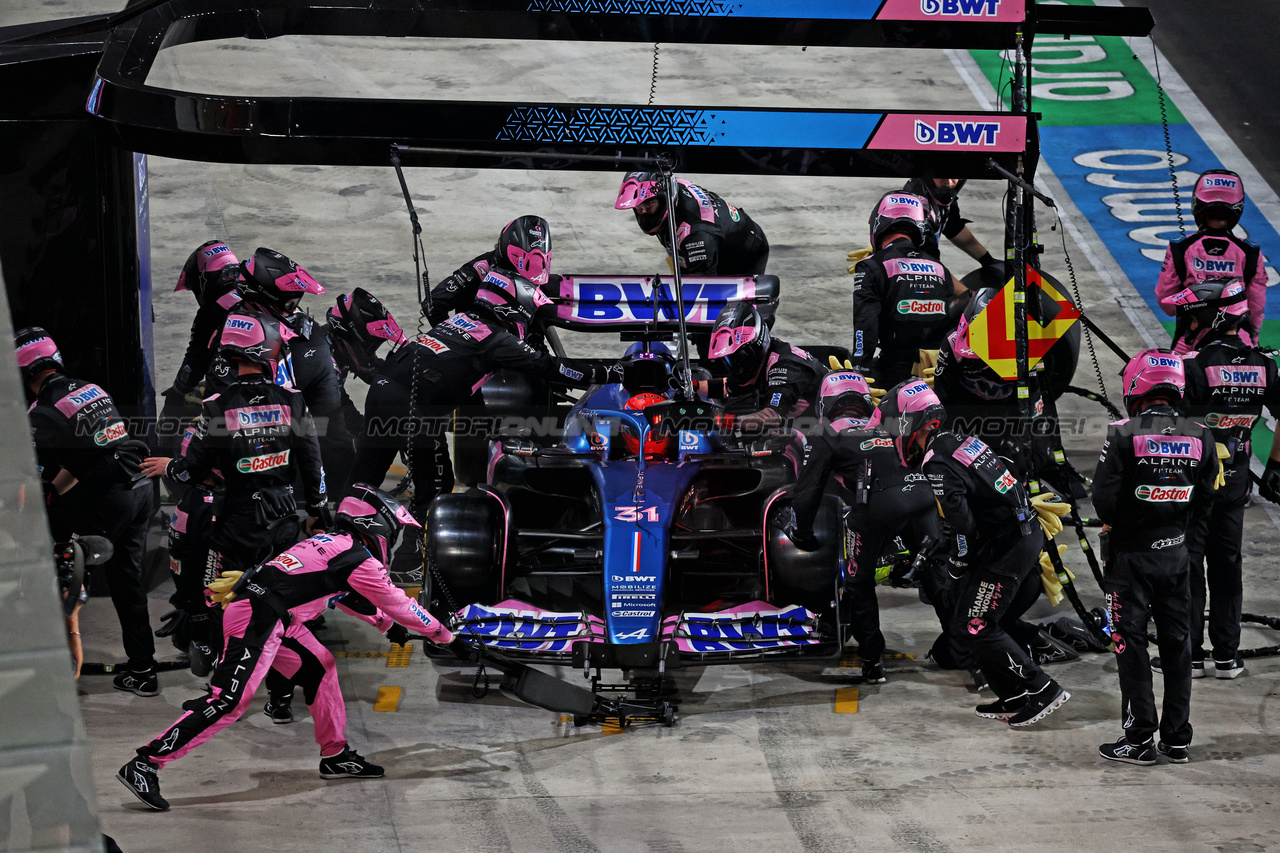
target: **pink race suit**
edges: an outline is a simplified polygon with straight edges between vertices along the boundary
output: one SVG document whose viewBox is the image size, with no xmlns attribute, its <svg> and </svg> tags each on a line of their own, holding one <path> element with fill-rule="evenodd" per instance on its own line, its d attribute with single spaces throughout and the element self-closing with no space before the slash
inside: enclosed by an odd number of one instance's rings
<svg viewBox="0 0 1280 853">
<path fill-rule="evenodd" d="M 267 563 L 249 580 L 224 614 L 225 651 L 211 678 L 211 694 L 183 703 L 184 714 L 154 740 L 137 750 L 138 755 L 160 767 L 181 757 L 242 716 L 266 673 L 278 660 L 282 674 L 291 675 L 306 663 L 298 648 L 315 657 L 326 670 L 315 692 L 316 736 L 325 756 L 341 751 L 346 716 L 331 656 L 300 623 L 304 619 L 317 614 L 334 595 L 355 591 L 383 612 L 383 617 L 419 631 L 435 642 L 448 643 L 453 639 L 449 630 L 393 584 L 384 566 L 349 534 L 319 534 L 297 544 Z M 282 644 L 295 647 L 282 653 Z"/>
</svg>

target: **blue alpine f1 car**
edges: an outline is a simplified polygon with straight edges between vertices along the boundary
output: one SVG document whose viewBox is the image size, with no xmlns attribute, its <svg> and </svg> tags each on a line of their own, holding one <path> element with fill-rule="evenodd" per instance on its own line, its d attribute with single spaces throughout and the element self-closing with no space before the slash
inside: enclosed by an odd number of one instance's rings
<svg viewBox="0 0 1280 853">
<path fill-rule="evenodd" d="M 441 495 L 433 502 L 426 527 L 425 599 L 438 613 L 452 614 L 455 633 L 518 662 L 571 664 L 591 674 L 594 692 L 620 688 L 602 683 L 601 669 L 624 669 L 640 704 L 630 703 L 631 715 L 670 721 L 671 707 L 656 696 L 664 673 L 675 666 L 834 655 L 845 640 L 840 603 L 847 546 L 839 498 L 829 495 L 815 527 L 823 547 L 809 554 L 794 547 L 784 531 L 789 511 L 783 490 L 795 481 L 804 455 L 804 439 L 793 431 L 748 440 L 720 432 L 718 407 L 680 392 L 680 362 L 663 342 L 673 337 L 659 287 L 650 286 L 649 308 L 610 303 L 567 277 L 556 294 L 560 327 L 615 332 L 634 342 L 623 357 L 623 382 L 590 388 L 567 412 L 559 436 L 541 440 L 516 434 L 492 436 L 484 479 L 471 491 Z M 746 297 L 771 309 L 777 298 L 777 279 L 716 279 L 718 291 L 699 280 L 684 280 L 686 326 L 708 329 L 722 303 Z"/>
</svg>

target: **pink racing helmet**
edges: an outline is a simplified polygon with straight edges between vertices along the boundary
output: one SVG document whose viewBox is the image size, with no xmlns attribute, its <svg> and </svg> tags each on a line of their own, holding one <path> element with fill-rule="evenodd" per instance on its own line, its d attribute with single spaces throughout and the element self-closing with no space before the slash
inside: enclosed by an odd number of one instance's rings
<svg viewBox="0 0 1280 853">
<path fill-rule="evenodd" d="M 510 278 L 495 272 L 491 272 L 478 284 L 473 309 L 490 315 L 517 337 L 524 340 L 533 328 L 537 317 L 550 309 L 552 302 L 538 287 L 521 277 Z"/>
<path fill-rule="evenodd" d="M 347 495 L 340 503 L 334 518 L 334 525 L 338 530 L 350 533 L 365 545 L 373 556 L 386 565 L 395 549 L 406 526 L 421 528 L 421 524 L 397 501 L 385 492 L 363 483 L 356 483 L 349 488 Z"/>
<path fill-rule="evenodd" d="M 818 416 L 833 424 L 839 419 L 845 419 L 855 416 L 862 419 L 869 418 L 875 409 L 874 399 L 866 382 L 862 375 L 854 371 L 840 370 L 829 372 L 820 383 L 817 411 Z"/>
<path fill-rule="evenodd" d="M 225 242 L 216 239 L 207 241 L 192 252 L 184 265 L 175 288 L 175 292 L 186 290 L 191 291 L 199 303 L 203 304 L 203 298 L 208 286 L 216 281 L 224 269 L 239 263 L 238 259 Z"/>
<path fill-rule="evenodd" d="M 1182 358 L 1168 349 L 1151 348 L 1141 351 L 1131 359 L 1122 371 L 1122 392 L 1126 405 L 1130 407 L 1142 398 L 1158 394 L 1168 396 L 1172 402 L 1181 401 L 1185 391 L 1185 372 Z"/>
<path fill-rule="evenodd" d="M 1238 174 L 1229 170 L 1216 169 L 1206 171 L 1198 177 L 1192 193 L 1192 213 L 1198 227 L 1204 227 L 1204 220 L 1214 213 L 1227 220 L 1227 230 L 1235 227 L 1243 213 L 1245 196 L 1242 180 Z"/>
<path fill-rule="evenodd" d="M 932 233 L 929 212 L 929 202 L 924 198 L 914 194 L 898 191 L 886 193 L 882 196 L 869 218 L 870 233 L 873 250 L 879 250 L 881 238 L 893 231 L 898 231 L 908 236 L 915 247 L 921 248 L 926 245 Z"/>
<path fill-rule="evenodd" d="M 659 173 L 651 170 L 632 170 L 625 175 L 615 203 L 615 209 L 624 210 L 633 210 L 638 224 L 645 233 L 656 234 L 665 221 L 668 213 L 667 206 L 662 190 L 662 178 Z M 634 208 L 652 199 L 656 199 L 659 203 L 657 209 L 646 214 Z"/>
<path fill-rule="evenodd" d="M 47 370 L 57 370 L 63 368 L 63 361 L 57 346 L 54 341 L 42 327 L 25 327 L 18 331 L 14 339 L 17 361 L 24 382 L 30 381 L 32 377 Z"/>
<path fill-rule="evenodd" d="M 939 429 L 946 421 L 946 410 L 934 391 L 920 379 L 910 379 L 889 390 L 884 399 L 868 421 L 868 428 L 879 429 L 891 437 L 902 465 L 910 467 L 921 453 L 915 445 L 915 435 L 927 428 Z"/>
</svg>

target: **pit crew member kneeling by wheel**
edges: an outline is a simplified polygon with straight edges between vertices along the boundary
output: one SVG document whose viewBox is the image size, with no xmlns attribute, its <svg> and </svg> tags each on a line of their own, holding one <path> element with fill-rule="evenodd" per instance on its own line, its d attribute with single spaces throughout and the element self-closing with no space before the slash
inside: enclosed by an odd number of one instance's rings
<svg viewBox="0 0 1280 853">
<path fill-rule="evenodd" d="M 1108 541 L 1103 545 L 1104 584 L 1121 691 L 1122 738 L 1098 747 L 1105 759 L 1140 765 L 1154 765 L 1158 758 L 1152 735 L 1160 730 L 1159 752 L 1175 763 L 1186 763 L 1193 732 L 1190 722 L 1191 668 L 1189 557 L 1185 541 L 1191 514 L 1208 509 L 1219 467 L 1213 435 L 1206 427 L 1179 415 L 1175 408 L 1184 395 L 1185 377 L 1182 359 L 1168 350 L 1147 349 L 1130 360 L 1122 374 L 1122 392 L 1130 418 L 1111 424 L 1094 479 L 1093 502 Z M 1157 720 L 1146 634 L 1149 617 L 1155 618 L 1164 684 L 1163 715 Z"/>
<path fill-rule="evenodd" d="M 1190 297 L 1179 309 L 1191 334 L 1202 335 L 1199 349 L 1184 356 L 1186 379 L 1185 412 L 1211 429 L 1224 465 L 1223 480 L 1207 511 L 1193 515 L 1186 539 L 1190 560 L 1192 677 L 1235 678 L 1245 670 L 1237 655 L 1240 641 L 1242 606 L 1242 555 L 1244 512 L 1248 502 L 1253 427 L 1266 407 L 1274 417 L 1280 416 L 1280 382 L 1275 361 L 1244 341 L 1240 331 L 1250 316 L 1245 289 L 1238 281 L 1209 280 L 1192 285 Z M 1273 442 L 1259 492 L 1265 499 L 1280 500 L 1280 442 Z M 1206 580 L 1209 606 L 1208 629 L 1212 655 L 1206 656 L 1205 629 Z M 1151 666 L 1158 668 L 1160 661 L 1155 657 Z"/>
<path fill-rule="evenodd" d="M 1024 488 L 990 447 L 979 439 L 939 429 L 947 413 L 933 391 L 919 379 L 892 388 L 879 409 L 882 428 L 891 435 L 907 465 L 921 464 L 938 502 L 951 575 L 960 581 L 954 618 L 955 634 L 964 638 L 998 700 L 977 707 L 978 716 L 1007 720 L 1012 727 L 1028 726 L 1044 718 L 1068 700 L 1070 695 L 1043 671 L 1008 632 L 1008 627 L 1022 616 L 1041 592 L 1039 557 L 1044 535 Z"/>
<path fill-rule="evenodd" d="M 351 476 L 353 482 L 381 483 L 397 452 L 406 448 L 414 483 L 413 514 L 423 520 L 430 502 L 438 492 L 452 490 L 454 478 L 444 434 L 449 412 L 469 398 L 497 368 L 509 368 L 560 384 L 583 388 L 595 384 L 621 381 L 622 369 L 617 365 L 603 367 L 587 361 L 555 358 L 532 348 L 526 341 L 537 323 L 538 314 L 550 306 L 550 300 L 529 281 L 491 274 L 479 283 L 472 309 L 451 317 L 388 356 L 376 374 L 366 399 L 365 424 Z"/>
<path fill-rule="evenodd" d="M 137 750 L 137 757 L 125 764 L 116 776 L 143 802 L 156 811 L 170 808 L 160 793 L 157 771 L 197 747 L 242 716 L 297 619 L 291 612 L 344 593 L 358 593 L 401 625 L 418 631 L 437 644 L 452 643 L 452 633 L 392 583 L 385 564 L 406 524 L 417 528 L 417 522 L 391 496 L 358 483 L 338 507 L 334 532 L 315 535 L 246 574 L 221 578 L 211 589 L 229 603 L 225 614 L 226 650 L 211 679 L 211 694 L 184 703 L 184 714 L 155 739 Z M 383 776 L 383 769 L 366 761 L 347 745 L 335 718 L 323 733 L 317 720 L 317 736 L 326 738 L 319 767 L 322 778 L 375 778 Z M 327 695 L 329 703 L 342 702 L 334 677 Z"/>
<path fill-rule="evenodd" d="M 890 436 L 866 425 L 876 409 L 869 389 L 862 377 L 853 371 L 837 371 L 826 375 L 818 405 L 819 427 L 809 434 L 809 453 L 793 491 L 795 525 L 790 538 L 801 550 L 814 551 L 820 546 L 812 528 L 821 500 L 833 474 L 846 491 L 855 542 L 850 580 L 852 632 L 860 647 L 863 683 L 884 683 L 887 679 L 882 659 L 886 645 L 880 626 L 875 574 L 878 562 L 896 535 L 915 545 L 928 537 L 941 538 L 934 501 L 920 474 L 908 471 L 898 456 Z"/>
<path fill-rule="evenodd" d="M 315 427 L 300 394 L 272 382 L 282 347 L 282 324 L 266 313 L 246 308 L 229 315 L 222 332 L 220 352 L 230 363 L 238 379 L 223 392 L 205 400 L 196 431 L 180 458 L 152 457 L 145 460 L 141 469 L 148 476 L 166 476 L 181 483 L 201 483 L 217 468 L 225 480 L 223 504 L 214 521 L 211 538 L 216 549 L 217 572 L 244 571 L 295 542 L 299 534 L 293 483 L 300 469 L 307 511 L 306 533 L 310 535 L 327 515 L 324 472 Z"/>
<path fill-rule="evenodd" d="M 953 324 L 947 312 L 958 287 L 951 273 L 924 249 L 933 236 L 926 215 L 927 200 L 912 194 L 892 192 L 882 196 L 869 220 L 873 253 L 857 263 L 854 274 L 852 366 L 863 374 L 874 376 L 881 388 L 890 387 L 910 377 L 921 350 L 937 350 Z"/>
<path fill-rule="evenodd" d="M 711 333 L 710 358 L 724 369 L 727 376 L 696 381 L 695 388 L 698 393 L 714 398 L 725 398 L 724 428 L 750 434 L 776 429 L 808 410 L 816 399 L 825 369 L 804 350 L 774 337 L 754 306 L 747 303 L 729 303 L 719 312 Z"/>
</svg>

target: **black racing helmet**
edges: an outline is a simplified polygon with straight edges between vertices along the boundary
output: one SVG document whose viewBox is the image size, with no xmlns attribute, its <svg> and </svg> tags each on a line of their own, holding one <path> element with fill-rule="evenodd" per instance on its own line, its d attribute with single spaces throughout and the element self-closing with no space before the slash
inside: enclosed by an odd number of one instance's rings
<svg viewBox="0 0 1280 853">
<path fill-rule="evenodd" d="M 246 300 L 266 310 L 281 320 L 292 325 L 297 305 L 304 294 L 322 294 L 326 289 L 313 277 L 289 258 L 274 250 L 259 247 L 248 261 L 241 263 L 241 290 Z"/>
<path fill-rule="evenodd" d="M 549 225 L 543 217 L 525 215 L 514 219 L 503 228 L 496 245 L 497 252 L 509 269 L 537 285 L 546 284 L 549 280 L 549 270 L 552 257 L 552 248 Z"/>
<path fill-rule="evenodd" d="M 725 363 L 730 379 L 737 385 L 744 386 L 753 384 L 760 374 L 772 341 L 769 327 L 753 304 L 742 302 L 734 302 L 726 305 L 718 315 L 712 329 L 708 357 Z"/>
<path fill-rule="evenodd" d="M 520 276 L 507 277 L 498 273 L 491 272 L 479 283 L 472 310 L 491 316 L 510 332 L 522 340 L 526 339 L 532 330 L 539 325 L 539 315 L 551 310 L 552 302 L 538 287 Z"/>
<path fill-rule="evenodd" d="M 340 367 L 353 373 L 364 381 L 369 381 L 378 365 L 377 351 L 383 343 L 389 341 L 396 346 L 406 342 L 405 334 L 385 305 L 363 288 L 356 288 L 350 293 L 338 297 L 336 304 L 328 313 L 333 355 Z"/>
<path fill-rule="evenodd" d="M 920 182 L 928 199 L 944 209 L 950 206 L 956 199 L 968 179 L 961 179 L 954 188 L 945 186 L 941 188 L 935 184 L 933 178 L 922 178 Z"/>
<path fill-rule="evenodd" d="M 406 525 L 421 528 L 419 522 L 397 501 L 385 492 L 363 483 L 356 483 L 351 486 L 340 503 L 334 518 L 334 527 L 341 532 L 348 532 L 364 545 L 374 557 L 386 565 L 399 542 Z"/>
<path fill-rule="evenodd" d="M 1184 299 L 1177 307 L 1177 315 L 1195 317 L 1200 328 L 1225 333 L 1241 327 L 1250 317 L 1247 289 L 1239 279 L 1224 279 L 1216 278 L 1192 283 L 1179 297 Z"/>
</svg>

